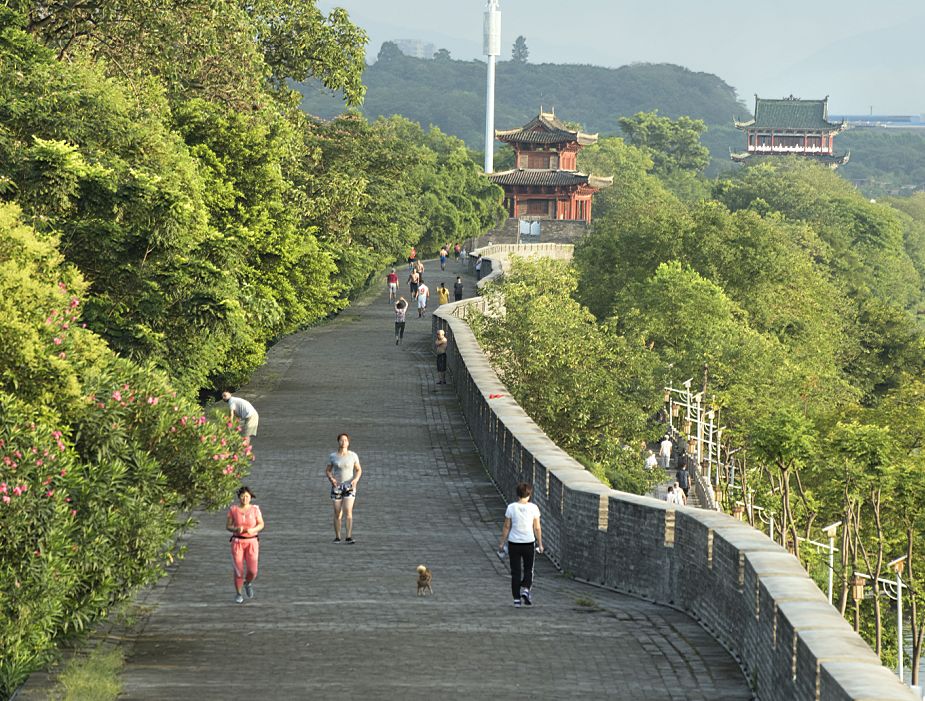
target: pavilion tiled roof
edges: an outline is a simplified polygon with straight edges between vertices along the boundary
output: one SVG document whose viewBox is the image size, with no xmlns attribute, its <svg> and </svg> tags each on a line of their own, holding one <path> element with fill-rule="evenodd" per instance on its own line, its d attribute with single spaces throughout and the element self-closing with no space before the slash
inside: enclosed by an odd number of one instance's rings
<svg viewBox="0 0 925 701">
<path fill-rule="evenodd" d="M 613 178 L 588 175 L 573 171 L 541 169 L 515 169 L 488 175 L 489 179 L 500 186 L 578 186 L 586 184 L 595 189 L 600 189 L 612 185 Z"/>
<path fill-rule="evenodd" d="M 833 123 L 828 121 L 828 97 L 821 100 L 802 100 L 792 96 L 782 99 L 763 99 L 755 95 L 755 118 L 745 122 L 735 122 L 736 126 L 741 129 L 759 129 L 825 131 L 825 132 L 840 131 L 846 127 L 845 123 Z"/>
<path fill-rule="evenodd" d="M 538 116 L 520 128 L 509 130 L 496 130 L 495 135 L 498 140 L 508 143 L 519 143 L 550 144 L 568 142 L 576 142 L 583 146 L 598 142 L 598 134 L 588 134 L 578 131 L 571 130 L 552 113 L 541 112 Z"/>
</svg>

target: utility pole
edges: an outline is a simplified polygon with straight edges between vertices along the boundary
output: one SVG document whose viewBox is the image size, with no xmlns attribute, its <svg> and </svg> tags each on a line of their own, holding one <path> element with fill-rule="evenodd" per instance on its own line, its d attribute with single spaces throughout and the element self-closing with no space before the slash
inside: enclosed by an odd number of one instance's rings
<svg viewBox="0 0 925 701">
<path fill-rule="evenodd" d="M 486 122 L 485 127 L 485 148 L 484 169 L 485 173 L 493 173 L 494 123 L 494 99 L 496 58 L 501 54 L 501 14 L 499 0 L 488 0 L 486 11 L 484 15 L 484 33 L 483 52 L 487 58 Z"/>
</svg>

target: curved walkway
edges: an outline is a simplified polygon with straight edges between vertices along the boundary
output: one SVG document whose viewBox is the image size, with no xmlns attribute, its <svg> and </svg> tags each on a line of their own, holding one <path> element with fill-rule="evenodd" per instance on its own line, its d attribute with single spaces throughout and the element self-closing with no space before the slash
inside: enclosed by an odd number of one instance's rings
<svg viewBox="0 0 925 701">
<path fill-rule="evenodd" d="M 266 518 L 255 600 L 234 605 L 228 540 L 222 514 L 205 515 L 187 540 L 188 554 L 153 598 L 153 610 L 128 651 L 122 699 L 228 699 L 240 694 L 259 699 L 367 698 L 372 699 L 476 699 L 512 695 L 532 699 L 579 698 L 727 700 L 752 698 L 737 663 L 694 621 L 679 612 L 569 580 L 543 559 L 538 560 L 533 610 L 511 607 L 507 570 L 494 554 L 503 515 L 503 502 L 481 467 L 450 386 L 435 386 L 430 347 L 431 321 L 410 310 L 404 346 L 394 346 L 391 307 L 379 292 L 353 305 L 331 324 L 289 337 L 272 349 L 269 360 L 241 395 L 253 400 L 262 417 L 251 484 Z M 348 431 L 365 470 L 357 498 L 353 546 L 332 543 L 331 508 L 323 470 L 340 431 Z M 434 597 L 415 597 L 415 566 L 425 562 L 434 572 Z M 451 262 L 446 275 L 429 273 L 428 282 L 454 282 L 456 270 Z M 466 277 L 467 297 L 474 291 L 474 279 Z"/>
</svg>

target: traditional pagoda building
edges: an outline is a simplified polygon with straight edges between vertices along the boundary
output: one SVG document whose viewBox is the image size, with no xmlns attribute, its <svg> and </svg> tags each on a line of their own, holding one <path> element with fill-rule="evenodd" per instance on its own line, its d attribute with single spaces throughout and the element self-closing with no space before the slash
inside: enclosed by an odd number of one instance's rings
<svg viewBox="0 0 925 701">
<path fill-rule="evenodd" d="M 577 155 L 580 149 L 597 141 L 598 135 L 571 130 L 551 112 L 540 111 L 539 115 L 521 128 L 506 131 L 496 130 L 495 135 L 498 140 L 511 145 L 516 153 L 515 169 L 487 175 L 491 180 L 502 187 L 505 193 L 505 206 L 512 218 L 573 220 L 590 223 L 592 198 L 595 192 L 612 184 L 613 179 L 584 174 L 577 171 Z"/>
<path fill-rule="evenodd" d="M 828 121 L 828 96 L 821 100 L 802 100 L 792 96 L 782 99 L 762 99 L 755 95 L 755 118 L 746 122 L 735 121 L 735 126 L 747 133 L 747 151 L 730 154 L 733 161 L 744 162 L 756 157 L 790 155 L 811 157 L 833 168 L 848 162 L 851 153 L 836 154 L 834 148 L 834 136 L 847 128 L 847 122 L 833 123 Z"/>
</svg>

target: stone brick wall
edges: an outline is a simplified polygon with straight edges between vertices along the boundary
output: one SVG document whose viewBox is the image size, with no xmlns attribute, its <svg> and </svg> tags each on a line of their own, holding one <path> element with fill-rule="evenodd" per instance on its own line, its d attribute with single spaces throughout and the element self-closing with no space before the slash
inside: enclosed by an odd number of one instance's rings
<svg viewBox="0 0 925 701">
<path fill-rule="evenodd" d="M 538 243 L 556 243 L 573 244 L 587 233 L 589 227 L 585 222 L 570 220 L 540 220 L 540 235 Z M 467 251 L 492 244 L 517 244 L 520 239 L 519 234 L 519 219 L 507 218 L 501 225 L 474 239 L 470 239 L 465 242 Z"/>
<path fill-rule="evenodd" d="M 696 619 L 737 658 L 759 698 L 768 701 L 861 701 L 908 701 L 916 696 L 889 671 L 825 598 L 793 556 L 750 526 L 719 512 L 678 506 L 609 489 L 553 443 L 510 396 L 490 366 L 463 318 L 466 304 L 480 304 L 479 298 L 442 306 L 434 315 L 434 329 L 443 328 L 449 338 L 448 365 L 461 406 L 486 469 L 505 498 L 512 501 L 516 482 L 523 480 L 534 483 L 534 500 L 541 509 L 546 550 L 552 562 L 578 579 L 676 607 Z"/>
</svg>

